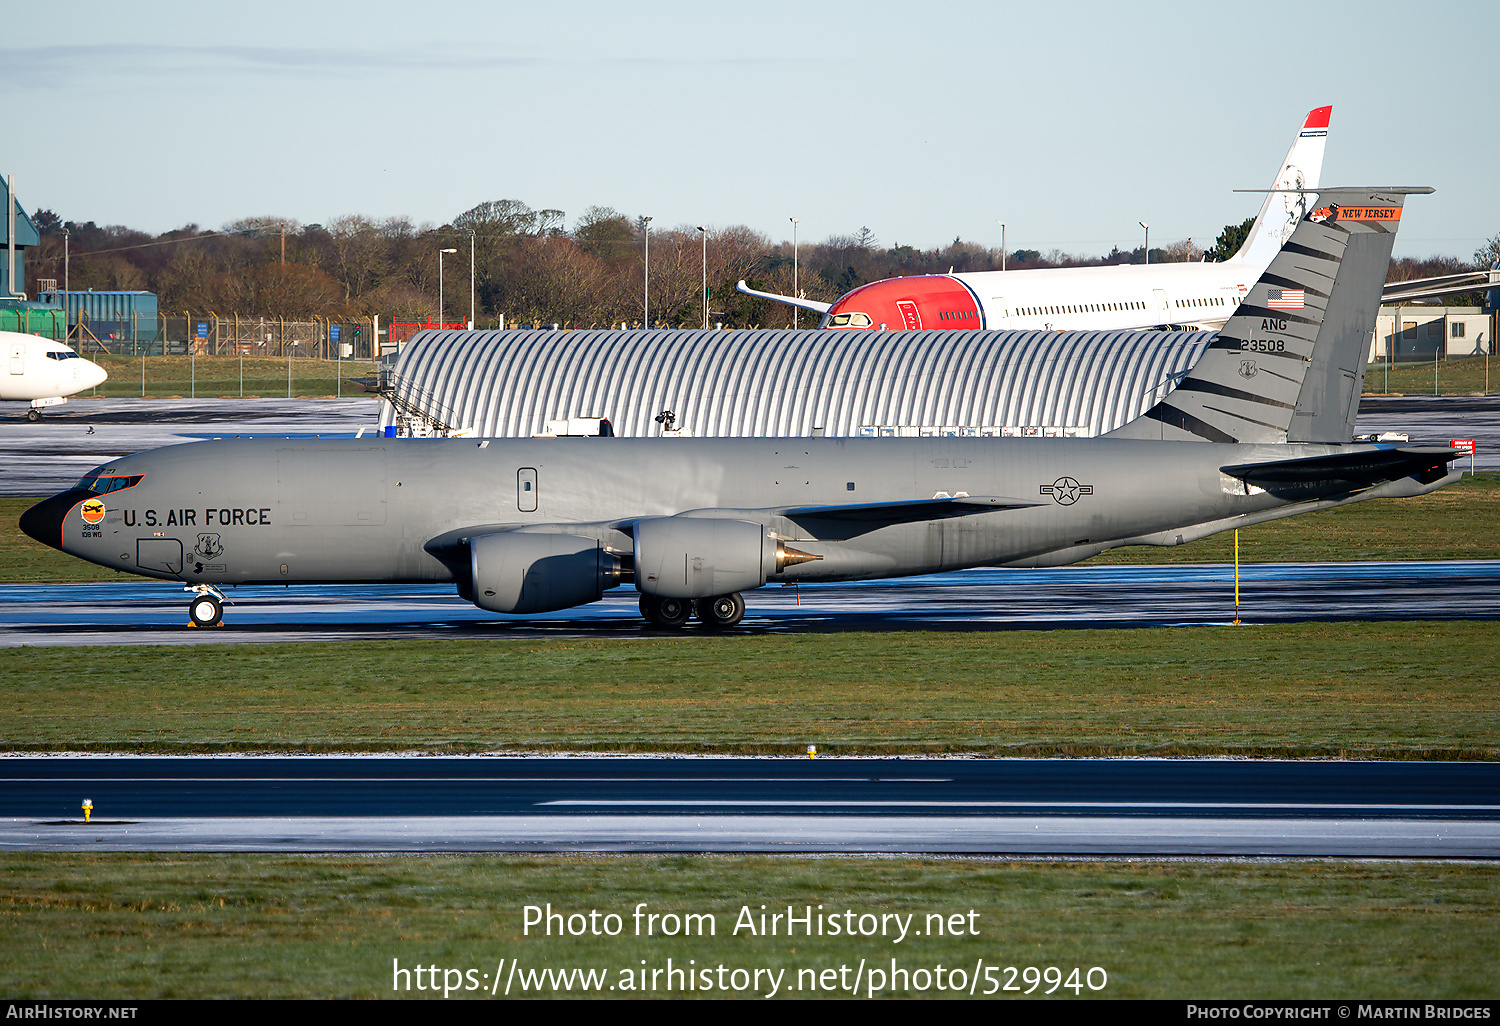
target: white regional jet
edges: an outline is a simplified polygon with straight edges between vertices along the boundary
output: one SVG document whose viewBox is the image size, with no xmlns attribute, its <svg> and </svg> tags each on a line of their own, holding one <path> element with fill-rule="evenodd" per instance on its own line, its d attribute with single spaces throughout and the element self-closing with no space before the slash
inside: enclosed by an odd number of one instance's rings
<svg viewBox="0 0 1500 1026">
<path fill-rule="evenodd" d="M 0 372 L 0 401 L 31 401 L 27 416 L 33 423 L 42 419 L 41 409 L 65 403 L 66 397 L 97 386 L 108 376 L 99 365 L 83 358 L 76 352 L 61 343 L 38 336 L 0 330 L 0 350 L 5 360 L 4 370 Z"/>
<path fill-rule="evenodd" d="M 738 291 L 823 313 L 820 327 L 847 330 L 960 330 L 964 329 L 1061 330 L 1131 330 L 1170 325 L 1188 328 L 1220 329 L 1290 236 L 1306 211 L 1304 193 L 1278 190 L 1313 189 L 1318 183 L 1332 107 L 1325 105 L 1308 113 L 1272 184 L 1245 243 L 1233 257 L 1221 262 L 1189 262 L 922 275 L 882 280 L 855 288 L 832 304 L 754 291 L 741 280 Z"/>
</svg>

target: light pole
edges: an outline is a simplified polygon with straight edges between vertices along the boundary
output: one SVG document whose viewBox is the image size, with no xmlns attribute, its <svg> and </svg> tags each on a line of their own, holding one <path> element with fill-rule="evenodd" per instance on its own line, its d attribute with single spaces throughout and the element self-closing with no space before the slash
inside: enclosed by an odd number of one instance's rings
<svg viewBox="0 0 1500 1026">
<path fill-rule="evenodd" d="M 1143 229 L 1145 229 L 1145 264 L 1149 266 L 1149 225 L 1143 221 L 1138 222 Z"/>
<path fill-rule="evenodd" d="M 439 296 L 438 319 L 438 330 L 442 330 L 443 326 L 443 255 L 457 253 L 457 248 L 449 248 L 439 250 Z"/>
<path fill-rule="evenodd" d="M 69 273 L 70 251 L 70 230 L 65 228 L 63 232 L 65 240 L 64 295 L 65 341 L 71 340 L 71 329 L 68 324 L 69 308 Z"/>
<path fill-rule="evenodd" d="M 702 240 L 702 261 L 703 317 L 703 327 L 706 332 L 709 326 L 708 293 L 706 274 L 706 226 L 696 226 Z"/>
<path fill-rule="evenodd" d="M 799 298 L 798 293 L 798 253 L 797 232 L 800 221 L 795 217 L 790 217 L 789 221 L 793 224 L 794 234 L 794 288 L 793 293 L 794 297 Z M 798 320 L 799 308 L 794 305 L 794 331 L 798 326 Z"/>
<path fill-rule="evenodd" d="M 652 217 L 643 215 L 642 220 L 645 245 L 643 307 L 643 328 L 649 330 L 650 326 L 649 321 L 649 227 Z"/>
<path fill-rule="evenodd" d="M 476 233 L 475 229 L 469 229 L 471 256 L 470 279 L 470 316 L 468 324 L 470 331 L 475 328 L 475 245 Z"/>
<path fill-rule="evenodd" d="M 1006 271 L 1006 252 L 1005 231 L 1006 227 L 1005 222 L 997 220 L 997 224 L 1002 228 L 1002 271 Z"/>
</svg>

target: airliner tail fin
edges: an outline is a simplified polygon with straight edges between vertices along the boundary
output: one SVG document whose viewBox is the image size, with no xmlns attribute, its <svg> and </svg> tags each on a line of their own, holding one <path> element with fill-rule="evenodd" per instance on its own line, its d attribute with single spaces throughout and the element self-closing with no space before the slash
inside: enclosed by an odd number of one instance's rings
<svg viewBox="0 0 1500 1026">
<path fill-rule="evenodd" d="M 1244 243 L 1230 261 L 1247 263 L 1260 268 L 1267 265 L 1296 229 L 1299 221 L 1307 213 L 1305 193 L 1272 191 L 1268 194 Z M 1324 106 L 1309 112 L 1271 186 L 1272 190 L 1314 189 L 1318 186 L 1332 106 Z"/>
</svg>

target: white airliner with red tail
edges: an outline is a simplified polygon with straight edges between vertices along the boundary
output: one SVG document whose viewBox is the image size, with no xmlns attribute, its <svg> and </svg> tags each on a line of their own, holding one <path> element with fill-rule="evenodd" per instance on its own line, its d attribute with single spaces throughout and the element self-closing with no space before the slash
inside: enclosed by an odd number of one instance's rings
<svg viewBox="0 0 1500 1026">
<path fill-rule="evenodd" d="M 1221 262 L 1188 262 L 923 275 L 882 280 L 856 288 L 831 304 L 752 290 L 741 280 L 738 291 L 822 313 L 820 327 L 833 329 L 912 330 L 988 329 L 1031 330 L 1122 330 L 1169 326 L 1221 328 L 1306 214 L 1307 197 L 1302 192 L 1275 192 L 1317 187 L 1332 107 L 1327 105 L 1309 112 L 1274 180 L 1245 243 L 1235 255 Z"/>
</svg>

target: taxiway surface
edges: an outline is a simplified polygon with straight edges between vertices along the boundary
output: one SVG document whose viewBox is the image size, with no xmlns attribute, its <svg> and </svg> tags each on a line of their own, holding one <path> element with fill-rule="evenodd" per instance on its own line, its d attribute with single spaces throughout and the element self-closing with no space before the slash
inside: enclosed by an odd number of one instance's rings
<svg viewBox="0 0 1500 1026">
<path fill-rule="evenodd" d="M 393 757 L 255 758 L 20 757 L 0 760 L 0 849 L 122 851 L 604 851 L 949 852 L 1087 855 L 1215 855 L 1493 858 L 1500 855 L 1500 764 L 1289 762 L 1229 760 L 1046 760 Z M 77 812 L 83 796 L 92 799 L 97 819 L 85 825 Z"/>
<path fill-rule="evenodd" d="M 452 585 L 411 586 L 359 585 L 252 586 L 229 589 L 222 628 L 191 629 L 182 587 L 165 582 L 131 581 L 105 584 L 0 585 L 0 645 L 204 644 L 478 637 L 581 636 L 623 638 L 653 634 L 639 615 L 635 590 L 617 587 L 595 603 L 556 613 L 501 617 L 458 598 Z M 998 630 L 1227 624 L 1235 618 L 1233 566 L 1216 564 L 1015 570 L 984 568 L 885 581 L 758 589 L 746 594 L 747 615 L 734 633 L 814 633 L 859 630 Z M 1410 562 L 1255 564 L 1240 567 L 1240 619 L 1247 624 L 1305 621 L 1500 619 L 1500 561 Z"/>
</svg>

